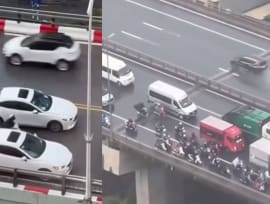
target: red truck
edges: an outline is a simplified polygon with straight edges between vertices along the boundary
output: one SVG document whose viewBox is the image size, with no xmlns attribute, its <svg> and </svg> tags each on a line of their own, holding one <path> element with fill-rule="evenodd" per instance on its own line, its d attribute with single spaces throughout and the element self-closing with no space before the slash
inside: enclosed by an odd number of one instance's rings
<svg viewBox="0 0 270 204">
<path fill-rule="evenodd" d="M 245 141 L 243 136 L 242 135 L 242 130 L 236 126 L 219 118 L 212 116 L 208 116 L 208 117 L 200 121 L 200 137 L 210 142 L 214 142 L 215 143 L 220 144 L 227 149 L 232 152 L 237 152 L 242 150 L 245 146 Z"/>
</svg>

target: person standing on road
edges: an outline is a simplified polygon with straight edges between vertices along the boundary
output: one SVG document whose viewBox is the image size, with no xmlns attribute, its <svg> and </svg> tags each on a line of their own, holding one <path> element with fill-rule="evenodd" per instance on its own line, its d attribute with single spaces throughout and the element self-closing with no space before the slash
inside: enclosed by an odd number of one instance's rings
<svg viewBox="0 0 270 204">
<path fill-rule="evenodd" d="M 39 11 L 41 0 L 31 0 L 31 3 L 32 9 L 36 10 L 36 15 L 37 13 L 36 18 L 37 22 L 39 19 L 39 15 L 38 17 Z M 32 15 L 32 19 L 35 19 L 35 17 L 36 16 Z"/>
</svg>

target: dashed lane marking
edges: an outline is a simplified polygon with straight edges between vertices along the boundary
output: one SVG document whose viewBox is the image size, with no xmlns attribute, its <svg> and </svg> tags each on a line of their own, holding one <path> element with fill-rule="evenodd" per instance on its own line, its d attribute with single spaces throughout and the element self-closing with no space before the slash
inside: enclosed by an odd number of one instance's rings
<svg viewBox="0 0 270 204">
<path fill-rule="evenodd" d="M 108 38 L 112 38 L 115 34 L 116 33 L 112 33 L 108 36 L 106 37 Z"/>
<path fill-rule="evenodd" d="M 130 33 L 122 30 L 121 33 L 122 33 L 129 36 L 139 40 L 140 40 L 144 39 L 136 35 Z"/>
<path fill-rule="evenodd" d="M 241 76 L 237 73 L 232 73 L 232 75 L 236 77 L 240 77 Z"/>
<path fill-rule="evenodd" d="M 145 22 L 142 23 L 147 26 L 148 26 L 157 30 L 161 31 L 164 29 L 162 28 L 149 23 Z"/>
<path fill-rule="evenodd" d="M 158 43 L 150 41 L 150 40 L 145 39 L 141 37 L 128 32 L 122 30 L 121 33 L 122 33 L 133 38 L 137 39 L 141 41 L 149 44 L 155 46 L 160 46 Z"/>
<path fill-rule="evenodd" d="M 219 70 L 225 72 L 229 72 L 230 70 L 222 68 L 223 67 L 218 67 Z"/>
<path fill-rule="evenodd" d="M 203 30 L 207 31 L 214 34 L 225 38 L 239 43 L 253 48 L 256 49 L 263 51 L 265 51 L 266 50 L 253 44 L 249 43 L 243 41 L 230 36 L 226 35 L 222 33 L 208 28 L 191 22 L 192 21 L 185 20 L 181 18 L 177 17 L 167 13 L 154 9 L 145 5 L 132 0 L 127 0 L 125 1 L 130 3 L 146 9 L 149 10 L 154 11 L 152 12 L 158 13 L 164 16 L 166 16 L 173 19 L 178 21 L 181 22 L 191 25 L 200 29 Z"/>
</svg>

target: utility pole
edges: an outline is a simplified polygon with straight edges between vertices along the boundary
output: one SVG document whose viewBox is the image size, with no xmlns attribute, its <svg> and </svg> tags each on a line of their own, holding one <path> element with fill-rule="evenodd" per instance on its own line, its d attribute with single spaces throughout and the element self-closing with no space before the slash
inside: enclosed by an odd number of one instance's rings
<svg viewBox="0 0 270 204">
<path fill-rule="evenodd" d="M 85 138 L 86 142 L 86 184 L 85 199 L 85 203 L 87 204 L 91 204 L 92 202 L 91 181 L 91 144 L 93 137 L 93 135 L 91 131 L 91 109 L 90 111 L 91 103 L 91 56 L 92 40 L 91 42 L 92 34 L 92 17 L 94 0 L 89 0 L 89 4 L 88 6 L 87 13 L 89 17 L 89 24 L 88 28 L 89 32 L 88 47 L 88 63 L 87 84 L 87 111 L 86 128 L 87 126 Z"/>
</svg>

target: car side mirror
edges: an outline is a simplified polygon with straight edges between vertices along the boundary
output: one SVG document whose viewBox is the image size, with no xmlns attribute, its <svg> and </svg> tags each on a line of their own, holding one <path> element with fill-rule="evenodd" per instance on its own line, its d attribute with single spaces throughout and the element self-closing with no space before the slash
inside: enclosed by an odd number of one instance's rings
<svg viewBox="0 0 270 204">
<path fill-rule="evenodd" d="M 26 156 L 24 156 L 23 155 L 22 160 L 26 162 L 28 160 Z"/>
<path fill-rule="evenodd" d="M 35 109 L 31 112 L 33 112 L 33 114 L 38 114 L 38 110 Z"/>
</svg>

